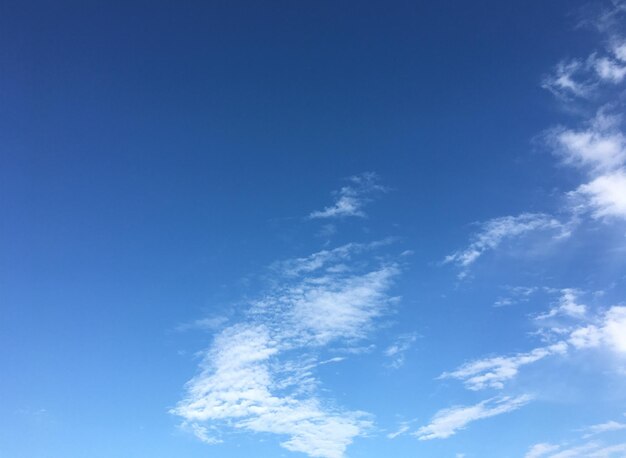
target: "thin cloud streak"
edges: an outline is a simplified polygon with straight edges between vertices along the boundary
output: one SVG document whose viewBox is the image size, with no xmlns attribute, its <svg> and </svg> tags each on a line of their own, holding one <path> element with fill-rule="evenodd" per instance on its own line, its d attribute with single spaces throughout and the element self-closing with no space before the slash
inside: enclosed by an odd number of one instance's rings
<svg viewBox="0 0 626 458">
<path fill-rule="evenodd" d="M 467 269 L 485 253 L 497 249 L 504 241 L 522 237 L 534 232 L 545 231 L 553 233 L 555 238 L 563 238 L 569 236 L 570 232 L 569 226 L 546 214 L 540 213 L 524 213 L 517 216 L 508 216 L 495 218 L 482 223 L 479 231 L 472 236 L 473 240 L 467 248 L 450 254 L 444 259 L 444 263 L 453 263 L 462 268 L 459 278 L 467 276 Z"/>
<path fill-rule="evenodd" d="M 471 406 L 459 406 L 446 409 L 437 412 L 429 424 L 418 429 L 414 434 L 420 440 L 444 439 L 449 437 L 466 428 L 469 423 L 479 420 L 488 418 L 517 410 L 531 401 L 532 397 L 529 394 L 515 397 L 508 397 L 492 398 Z"/>
<path fill-rule="evenodd" d="M 444 373 L 438 378 L 443 379 L 451 378 L 461 380 L 468 389 L 475 391 L 490 388 L 500 389 L 504 388 L 504 382 L 512 379 L 517 376 L 521 367 L 541 360 L 549 356 L 556 355 L 561 355 L 567 353 L 567 344 L 563 342 L 545 347 L 538 348 L 526 353 L 521 353 L 511 356 L 500 356 L 472 361 L 463 365 L 454 371 Z"/>
<path fill-rule="evenodd" d="M 337 197 L 333 205 L 326 207 L 322 210 L 314 211 L 309 214 L 309 218 L 314 219 L 345 218 L 346 217 L 359 217 L 364 218 L 366 214 L 363 209 L 367 203 L 369 203 L 376 194 L 386 191 L 386 188 L 378 183 L 378 176 L 374 173 L 369 172 L 353 176 L 349 178 L 350 184 L 343 187 L 335 193 Z"/>
</svg>

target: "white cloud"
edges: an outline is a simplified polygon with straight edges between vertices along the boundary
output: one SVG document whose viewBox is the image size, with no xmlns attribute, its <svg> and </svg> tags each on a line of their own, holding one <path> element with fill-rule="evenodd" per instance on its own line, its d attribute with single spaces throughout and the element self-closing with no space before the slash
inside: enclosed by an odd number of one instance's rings
<svg viewBox="0 0 626 458">
<path fill-rule="evenodd" d="M 607 114 L 605 108 L 598 111 L 597 115 L 584 130 L 560 129 L 554 130 L 548 134 L 548 142 L 552 147 L 555 153 L 561 157 L 566 164 L 575 166 L 585 171 L 590 180 L 568 194 L 578 203 L 579 210 L 590 211 L 595 218 L 607 218 L 614 217 L 626 219 L 626 137 L 620 129 L 621 117 Z"/>
<path fill-rule="evenodd" d="M 394 439 L 399 436 L 404 434 L 409 431 L 410 427 L 409 428 L 408 424 L 402 424 L 398 430 L 392 433 L 387 434 L 387 438 L 390 439 Z"/>
<path fill-rule="evenodd" d="M 195 320 L 189 323 L 184 323 L 177 326 L 176 330 L 182 332 L 192 330 L 200 330 L 213 331 L 218 329 L 224 325 L 228 320 L 228 318 L 221 316 L 217 316 L 215 317 L 209 317 L 201 319 Z"/>
<path fill-rule="evenodd" d="M 599 346 L 603 345 L 619 354 L 626 353 L 626 306 L 613 306 L 600 316 L 595 319 L 596 323 L 580 327 L 571 332 L 569 342 L 575 347 L 580 349 L 601 347 Z"/>
<path fill-rule="evenodd" d="M 608 432 L 617 431 L 626 429 L 626 423 L 622 423 L 614 421 L 609 421 L 607 422 L 590 426 L 584 429 L 588 433 L 582 437 L 588 438 L 600 434 Z"/>
<path fill-rule="evenodd" d="M 404 365 L 405 359 L 405 353 L 409 350 L 418 337 L 414 334 L 404 334 L 406 335 L 399 336 L 395 343 L 389 346 L 384 352 L 385 356 L 387 356 L 391 361 L 389 365 L 393 368 L 397 369 Z"/>
<path fill-rule="evenodd" d="M 252 311 L 257 316 L 269 316 L 270 321 L 280 316 L 283 339 L 295 345 L 325 345 L 339 338 L 346 339 L 360 339 L 370 330 L 373 320 L 384 312 L 392 299 L 385 294 L 399 270 L 395 265 L 387 265 L 375 270 L 357 274 L 343 271 L 331 271 L 319 276 L 305 278 L 298 282 L 282 287 L 271 294 L 254 303 Z"/>
<path fill-rule="evenodd" d="M 584 444 L 571 447 L 565 445 L 551 446 L 555 448 L 544 453 L 533 455 L 527 454 L 525 458 L 537 458 L 541 457 L 550 458 L 623 458 L 626 451 L 626 443 L 606 446 L 596 442 L 590 442 Z"/>
<path fill-rule="evenodd" d="M 594 82 L 589 80 L 586 75 L 587 71 L 585 63 L 579 60 L 575 59 L 574 60 L 558 62 L 553 74 L 545 77 L 542 83 L 542 87 L 548 90 L 561 99 L 568 100 L 572 96 L 584 98 L 588 97 L 592 92 L 594 88 Z"/>
<path fill-rule="evenodd" d="M 580 318 L 584 317 L 587 311 L 586 305 L 580 304 L 578 302 L 578 296 L 580 292 L 578 290 L 570 288 L 561 289 L 561 296 L 556 306 L 551 308 L 548 312 L 539 315 L 536 319 L 539 320 L 543 320 L 557 316 L 566 316 L 574 318 Z"/>
<path fill-rule="evenodd" d="M 561 296 L 557 304 L 535 318 L 534 323 L 542 327 L 533 334 L 542 336 L 545 341 L 553 343 L 526 352 L 502 356 L 495 356 L 473 360 L 462 365 L 455 370 L 441 374 L 439 379 L 454 379 L 462 381 L 466 388 L 473 391 L 487 389 L 502 389 L 507 381 L 514 379 L 518 374 L 521 368 L 553 356 L 563 356 L 575 350 L 597 349 L 617 355 L 626 355 L 626 306 L 613 306 L 605 310 L 590 311 L 586 306 L 578 303 L 579 290 L 571 288 L 558 290 L 547 290 L 551 292 L 559 291 Z"/>
<path fill-rule="evenodd" d="M 542 82 L 542 87 L 548 90 L 560 99 L 567 102 L 575 98 L 589 99 L 596 95 L 602 85 L 611 84 L 620 84 L 626 77 L 626 67 L 624 57 L 626 46 L 622 43 L 616 43 L 603 54 L 593 53 L 585 59 L 572 59 L 568 61 L 562 61 L 557 64 L 552 74 L 545 77 Z"/>
<path fill-rule="evenodd" d="M 614 306 L 609 309 L 604 318 L 604 323 L 602 329 L 605 341 L 608 343 L 611 348 L 620 353 L 626 353 L 626 306 Z"/>
<path fill-rule="evenodd" d="M 318 399 L 312 397 L 301 399 L 290 395 L 282 396 L 273 393 L 279 383 L 271 369 L 271 359 L 276 357 L 280 351 L 280 343 L 273 338 L 269 329 L 261 325 L 235 325 L 223 331 L 216 339 L 201 366 L 201 372 L 187 384 L 187 397 L 171 412 L 183 417 L 196 431 L 203 431 L 201 422 L 211 421 L 213 425 L 220 421 L 226 421 L 236 428 L 259 432 L 266 432 L 289 436 L 281 445 L 289 450 L 303 452 L 313 457 L 340 458 L 351 441 L 371 425 L 362 413 L 337 411 L 323 407 Z"/>
<path fill-rule="evenodd" d="M 515 304 L 519 302 L 525 302 L 529 301 L 530 297 L 540 289 L 537 287 L 515 286 L 517 287 L 507 287 L 509 294 L 503 297 L 499 297 L 494 303 L 494 307 L 502 307 L 509 306 Z"/>
<path fill-rule="evenodd" d="M 616 58 L 623 62 L 626 62 L 626 42 L 620 42 L 622 43 L 618 43 L 614 44 L 612 51 Z"/>
<path fill-rule="evenodd" d="M 538 458 L 545 457 L 546 455 L 559 449 L 561 446 L 547 443 L 540 443 L 532 446 L 526 454 L 524 458 Z"/>
<path fill-rule="evenodd" d="M 601 92 L 601 88 L 626 82 L 626 43 L 621 35 L 623 14 L 625 10 L 624 4 L 615 0 L 612 7 L 602 13 L 595 24 L 607 37 L 608 47 L 604 53 L 593 53 L 585 60 L 578 59 L 558 64 L 554 73 L 543 81 L 543 87 L 551 91 L 559 97 L 567 101 L 573 97 L 586 98 L 591 102 L 604 95 L 603 100 L 610 102 L 599 109 L 597 114 L 583 129 L 555 129 L 549 133 L 548 138 L 554 152 L 560 156 L 566 164 L 578 167 L 588 175 L 587 181 L 568 194 L 576 205 L 570 209 L 583 213 L 589 212 L 595 219 L 604 219 L 615 218 L 626 219 L 626 138 L 621 127 L 621 117 L 607 114 L 609 110 L 620 113 L 620 97 L 612 91 Z"/>
<path fill-rule="evenodd" d="M 541 443 L 533 445 L 526 454 L 524 458 L 623 458 L 626 451 L 626 443 L 619 443 L 607 446 L 597 441 L 593 441 L 575 445 L 568 443 L 557 444 Z M 584 428 L 580 431 L 584 432 L 583 439 L 588 439 L 594 436 L 605 433 L 624 430 L 626 429 L 626 423 L 622 423 L 614 421 L 610 421 L 603 423 L 594 425 Z"/>
<path fill-rule="evenodd" d="M 505 397 L 488 399 L 472 406 L 461 406 L 445 409 L 438 412 L 431 421 L 431 423 L 418 429 L 414 434 L 421 440 L 441 439 L 449 437 L 455 434 L 460 430 L 465 429 L 469 423 L 516 410 L 528 403 L 532 398 L 526 395 L 515 397 Z"/>
<path fill-rule="evenodd" d="M 545 231 L 556 232 L 556 237 L 564 237 L 568 235 L 569 231 L 566 225 L 549 215 L 539 213 L 524 213 L 517 216 L 498 217 L 481 224 L 481 230 L 474 235 L 472 243 L 465 249 L 453 253 L 445 258 L 444 263 L 454 263 L 464 268 L 468 268 L 472 264 L 487 251 L 496 249 L 502 243 L 507 240 L 523 236 L 536 231 Z"/>
<path fill-rule="evenodd" d="M 563 129 L 556 129 L 549 133 L 548 140 L 553 147 L 555 152 L 560 156 L 566 164 L 578 166 L 595 174 L 614 170 L 620 167 L 626 160 L 626 138 L 617 128 L 620 121 L 620 117 L 607 115 L 601 110 L 592 121 L 586 129 L 581 130 Z"/>
<path fill-rule="evenodd" d="M 378 176 L 374 173 L 369 172 L 350 177 L 350 185 L 345 186 L 336 192 L 337 197 L 334 204 L 321 210 L 311 212 L 308 218 L 317 219 L 351 217 L 365 217 L 366 215 L 362 208 L 371 200 L 372 195 L 386 190 L 386 188 L 378 184 Z"/>
<path fill-rule="evenodd" d="M 615 218 L 626 219 L 626 170 L 620 169 L 618 171 L 599 176 L 588 183 L 581 185 L 576 191 L 571 194 L 575 197 L 581 197 L 585 200 L 583 206 L 591 210 L 594 218 Z"/>
<path fill-rule="evenodd" d="M 599 329 L 593 325 L 590 325 L 578 328 L 571 332 L 568 342 L 577 349 L 592 348 L 599 346 L 602 341 L 602 335 Z"/>
<path fill-rule="evenodd" d="M 513 378 L 518 374 L 520 367 L 533 363 L 552 355 L 567 353 L 567 343 L 560 342 L 549 346 L 537 348 L 527 353 L 521 353 L 511 356 L 500 356 L 476 360 L 465 364 L 460 367 L 455 371 L 443 373 L 439 378 L 451 378 L 462 380 L 465 386 L 469 389 L 474 391 L 489 388 L 502 389 L 504 386 L 504 382 Z"/>
<path fill-rule="evenodd" d="M 626 76 L 626 66 L 608 57 L 602 57 L 594 60 L 594 67 L 599 77 L 603 80 L 616 84 L 621 83 Z"/>
<path fill-rule="evenodd" d="M 195 423 L 184 422 L 180 425 L 181 429 L 191 432 L 196 438 L 205 443 L 210 445 L 214 445 L 224 442 L 220 439 L 214 437 L 209 434 L 209 428 Z"/>
<path fill-rule="evenodd" d="M 622 0 L 611 0 L 610 2 L 606 2 L 599 14 L 591 19 L 587 19 L 582 23 L 590 23 L 598 29 L 602 33 L 610 35 L 614 35 L 621 32 L 623 25 L 624 12 L 626 12 L 626 2 Z M 615 36 L 612 37 L 615 41 Z"/>
<path fill-rule="evenodd" d="M 206 443 L 215 443 L 206 426 L 222 431 L 230 429 L 270 433 L 286 437 L 281 444 L 286 449 L 322 458 L 341 458 L 354 438 L 362 435 L 373 425 L 368 416 L 362 412 L 345 410 L 327 405 L 317 394 L 318 382 L 314 372 L 318 366 L 342 361 L 341 356 L 319 361 L 315 354 L 321 347 L 336 343 L 348 346 L 364 337 L 374 326 L 374 320 L 383 314 L 394 299 L 387 294 L 398 268 L 392 264 L 370 266 L 367 259 L 361 259 L 343 270 L 337 267 L 382 243 L 366 245 L 352 244 L 275 265 L 276 284 L 267 295 L 252 303 L 244 322 L 229 326 L 216 335 L 199 368 L 199 373 L 187 383 L 185 396 L 171 412 L 183 418 L 188 429 Z"/>
</svg>

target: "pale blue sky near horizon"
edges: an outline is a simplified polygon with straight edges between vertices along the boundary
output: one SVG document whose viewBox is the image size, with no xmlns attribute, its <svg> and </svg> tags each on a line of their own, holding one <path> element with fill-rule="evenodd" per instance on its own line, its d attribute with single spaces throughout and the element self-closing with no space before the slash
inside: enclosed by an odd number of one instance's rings
<svg viewBox="0 0 626 458">
<path fill-rule="evenodd" d="M 278 457 L 622 458 L 626 456 L 626 137 L 623 119 L 626 77 L 626 4 L 623 0 L 483 2 L 163 2 L 4 2 L 0 7 L 0 458 L 197 457 Z"/>
</svg>

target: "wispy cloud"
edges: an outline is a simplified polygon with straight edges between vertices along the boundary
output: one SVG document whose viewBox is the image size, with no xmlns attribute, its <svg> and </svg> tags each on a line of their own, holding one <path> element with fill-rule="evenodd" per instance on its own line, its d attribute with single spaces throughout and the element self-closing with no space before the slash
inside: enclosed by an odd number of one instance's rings
<svg viewBox="0 0 626 458">
<path fill-rule="evenodd" d="M 533 364 L 548 357 L 567 355 L 571 350 L 601 349 L 619 354 L 626 354 L 626 306 L 613 306 L 605 310 L 600 310 L 587 314 L 587 308 L 576 301 L 576 289 L 563 289 L 558 305 L 534 319 L 536 323 L 541 324 L 545 321 L 546 328 L 541 328 L 541 334 L 548 340 L 553 340 L 552 344 L 536 348 L 530 351 L 504 356 L 496 356 L 473 360 L 462 365 L 454 371 L 445 372 L 438 377 L 442 379 L 459 379 L 469 390 L 475 391 L 488 388 L 503 389 L 506 382 L 515 378 L 522 367 Z M 567 322 L 558 321 L 564 319 L 571 320 Z"/>
<path fill-rule="evenodd" d="M 517 286 L 515 287 L 508 287 L 504 288 L 508 291 L 508 294 L 504 296 L 500 296 L 494 303 L 494 307 L 503 307 L 512 305 L 521 302 L 525 302 L 529 301 L 530 297 L 540 289 L 537 287 Z"/>
<path fill-rule="evenodd" d="M 590 426 L 584 429 L 584 431 L 587 433 L 582 437 L 587 438 L 603 433 L 624 430 L 626 430 L 626 423 L 623 423 L 615 421 L 609 421 L 607 422 Z"/>
<path fill-rule="evenodd" d="M 442 439 L 447 438 L 455 434 L 460 430 L 466 428 L 469 423 L 479 420 L 488 418 L 516 410 L 530 402 L 532 397 L 528 395 L 513 397 L 506 397 L 492 398 L 471 406 L 459 406 L 446 409 L 439 411 L 433 418 L 429 424 L 418 429 L 414 434 L 421 440 Z"/>
<path fill-rule="evenodd" d="M 552 216 L 541 213 L 524 213 L 517 216 L 508 216 L 495 218 L 481 223 L 479 232 L 475 233 L 469 246 L 462 250 L 453 253 L 444 258 L 444 263 L 454 263 L 463 269 L 459 277 L 464 277 L 469 267 L 486 252 L 497 248 L 505 241 L 525 236 L 533 232 L 544 231 L 552 233 L 554 237 L 561 238 L 569 235 L 569 228 L 567 224 L 562 223 Z"/>
<path fill-rule="evenodd" d="M 417 338 L 416 334 L 412 333 L 399 336 L 394 343 L 385 349 L 384 353 L 390 360 L 389 366 L 396 369 L 404 365 L 406 352 L 412 347 Z"/>
<path fill-rule="evenodd" d="M 454 371 L 443 373 L 439 378 L 443 379 L 450 378 L 461 380 L 467 388 L 474 391 L 489 388 L 503 389 L 504 382 L 514 378 L 518 374 L 520 367 L 533 363 L 552 355 L 559 354 L 563 354 L 567 352 L 567 344 L 562 342 L 552 345 L 538 348 L 526 353 L 520 353 L 510 356 L 501 356 L 493 357 L 472 361 L 463 365 Z"/>
<path fill-rule="evenodd" d="M 544 457 L 550 453 L 557 451 L 561 447 L 558 445 L 546 443 L 540 443 L 532 446 L 526 454 L 525 454 L 524 458 L 539 458 Z"/>
<path fill-rule="evenodd" d="M 184 422 L 179 426 L 182 430 L 191 432 L 197 439 L 206 444 L 214 445 L 224 442 L 220 439 L 216 438 L 211 435 L 209 429 L 205 426 L 195 423 Z"/>
<path fill-rule="evenodd" d="M 626 42 L 616 35 L 611 35 L 609 47 L 601 52 L 595 52 L 584 58 L 565 60 L 558 63 L 551 74 L 545 77 L 542 82 L 542 87 L 548 90 L 564 102 L 572 102 L 575 98 L 588 99 L 594 97 L 603 86 L 620 84 L 626 77 L 626 64 L 624 58 L 624 51 Z"/>
<path fill-rule="evenodd" d="M 543 78 L 542 87 L 548 90 L 559 98 L 567 101 L 574 97 L 579 97 L 586 98 L 592 93 L 597 83 L 589 78 L 587 65 L 583 61 L 576 59 L 566 61 L 562 61 L 557 64 L 552 74 Z"/>
<path fill-rule="evenodd" d="M 245 321 L 227 327 L 217 334 L 205 354 L 197 375 L 187 383 L 185 396 L 171 412 L 183 418 L 186 426 L 204 442 L 215 443 L 221 439 L 218 435 L 230 429 L 271 433 L 288 437 L 280 444 L 286 449 L 305 453 L 312 457 L 341 458 L 350 443 L 369 429 L 373 423 L 367 414 L 329 406 L 318 395 L 315 371 L 318 366 L 342 361 L 341 356 L 318 361 L 316 354 L 323 347 L 332 350 L 332 344 L 353 345 L 375 328 L 374 320 L 383 314 L 395 299 L 387 293 L 400 269 L 393 263 L 369 262 L 367 257 L 359 256 L 382 244 L 350 244 L 339 248 L 276 264 L 273 271 L 276 275 L 275 284 L 267 294 L 252 302 Z M 352 266 L 345 265 L 357 257 Z M 212 425 L 210 436 L 206 425 Z"/>
<path fill-rule="evenodd" d="M 228 320 L 228 318 L 221 316 L 217 316 L 213 317 L 209 317 L 196 320 L 178 325 L 175 329 L 181 332 L 193 330 L 197 330 L 214 331 L 218 329 L 224 325 Z"/>
<path fill-rule="evenodd" d="M 408 424 L 404 423 L 399 428 L 399 429 L 394 432 L 387 434 L 387 438 L 390 439 L 394 439 L 397 437 L 406 433 L 410 430 L 410 426 Z"/>
<path fill-rule="evenodd" d="M 350 184 L 335 192 L 336 196 L 335 202 L 322 210 L 314 211 L 310 213 L 309 218 L 316 219 L 338 218 L 349 217 L 365 217 L 366 215 L 363 209 L 366 204 L 369 203 L 375 194 L 386 191 L 385 187 L 379 184 L 378 176 L 374 173 L 368 172 L 362 174 L 353 176 L 349 178 Z"/>
<path fill-rule="evenodd" d="M 619 37 L 623 29 L 623 21 L 626 11 L 626 2 L 623 0 L 612 0 L 602 4 L 601 9 L 597 14 L 585 17 L 581 22 L 581 25 L 590 25 L 597 29 L 601 33 L 614 37 L 615 36 Z"/>
<path fill-rule="evenodd" d="M 488 357 L 471 361 L 450 372 L 444 372 L 439 379 L 458 379 L 469 389 L 475 391 L 488 388 L 503 389 L 505 383 L 517 376 L 521 368 L 552 356 L 563 356 L 572 350 L 601 349 L 619 354 L 626 353 L 626 306 L 613 306 L 605 310 L 598 310 L 592 313 L 587 313 L 587 308 L 576 301 L 576 289 L 563 289 L 558 305 L 535 318 L 535 322 L 539 324 L 545 323 L 546 327 L 541 329 L 541 334 L 548 340 L 553 340 L 552 344 L 536 348 L 530 351 L 512 355 Z M 564 319 L 571 320 L 567 322 L 558 321 Z"/>
<path fill-rule="evenodd" d="M 626 447 L 626 443 L 605 446 L 597 442 L 589 442 L 581 445 L 569 446 L 566 444 L 557 445 L 544 443 L 532 446 L 525 456 L 525 458 L 623 458 Z"/>
<path fill-rule="evenodd" d="M 539 443 L 531 446 L 524 458 L 587 458 L 591 457 L 600 458 L 622 458 L 626 449 L 626 443 L 619 443 L 607 446 L 595 440 L 590 442 L 584 442 L 577 445 L 573 445 L 569 442 L 559 444 L 547 443 Z M 626 423 L 622 423 L 614 421 L 607 421 L 607 422 L 586 427 L 578 430 L 585 433 L 582 437 L 583 440 L 602 434 L 618 431 L 626 430 Z"/>
</svg>

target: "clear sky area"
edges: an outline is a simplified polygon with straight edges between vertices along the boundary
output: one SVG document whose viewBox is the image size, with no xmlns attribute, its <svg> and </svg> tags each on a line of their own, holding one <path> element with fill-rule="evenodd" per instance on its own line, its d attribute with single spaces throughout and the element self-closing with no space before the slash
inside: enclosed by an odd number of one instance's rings
<svg viewBox="0 0 626 458">
<path fill-rule="evenodd" d="M 626 0 L 335 1 L 6 1 L 0 3 L 0 458 L 626 458 L 626 93 Z"/>
</svg>

